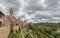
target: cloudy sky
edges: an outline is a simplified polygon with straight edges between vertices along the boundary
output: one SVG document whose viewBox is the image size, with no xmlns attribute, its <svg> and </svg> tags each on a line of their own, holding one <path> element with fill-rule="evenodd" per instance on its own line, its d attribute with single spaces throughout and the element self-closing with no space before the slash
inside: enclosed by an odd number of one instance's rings
<svg viewBox="0 0 60 38">
<path fill-rule="evenodd" d="M 0 10 L 6 15 L 10 14 L 9 13 L 10 8 L 12 7 L 14 12 L 14 15 L 17 17 L 21 18 L 22 20 L 26 20 L 27 22 L 31 22 L 35 23 L 40 22 L 60 22 L 60 0 L 0 0 Z"/>
</svg>

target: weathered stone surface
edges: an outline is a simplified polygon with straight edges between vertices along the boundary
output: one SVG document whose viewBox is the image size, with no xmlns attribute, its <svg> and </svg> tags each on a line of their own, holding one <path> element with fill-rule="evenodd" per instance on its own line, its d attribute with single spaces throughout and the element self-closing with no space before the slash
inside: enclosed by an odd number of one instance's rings
<svg viewBox="0 0 60 38">
<path fill-rule="evenodd" d="M 15 34 L 15 30 L 19 30 L 19 26 L 21 29 L 22 25 L 23 27 L 27 25 L 27 23 L 22 21 L 23 20 L 18 19 L 17 20 L 15 16 L 13 16 L 13 10 L 11 8 L 10 13 L 10 15 L 6 16 L 5 16 L 1 13 L 2 14 L 2 18 L 0 18 L 0 19 L 2 23 L 2 27 L 0 27 L 0 38 L 7 38 L 10 31 L 10 27 L 14 27 L 13 28 Z M 1 16 L 1 15 L 0 14 L 0 16 Z M 3 20 L 3 21 L 2 22 L 2 20 Z"/>
<path fill-rule="evenodd" d="M 0 38 L 8 38 L 9 33 L 10 31 L 10 27 L 1 27 L 0 30 Z"/>
</svg>

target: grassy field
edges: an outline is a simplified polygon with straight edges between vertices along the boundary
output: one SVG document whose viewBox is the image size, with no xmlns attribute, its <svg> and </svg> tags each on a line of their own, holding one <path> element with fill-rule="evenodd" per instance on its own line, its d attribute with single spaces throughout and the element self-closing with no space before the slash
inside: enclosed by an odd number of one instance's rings
<svg viewBox="0 0 60 38">
<path fill-rule="evenodd" d="M 25 27 L 21 28 L 20 30 L 16 31 L 16 33 L 13 32 L 13 30 L 11 30 L 9 36 L 8 34 L 8 38 L 60 38 L 60 30 L 59 26 L 60 28 L 60 23 L 41 23 L 31 24 L 32 23 L 29 24 Z"/>
</svg>

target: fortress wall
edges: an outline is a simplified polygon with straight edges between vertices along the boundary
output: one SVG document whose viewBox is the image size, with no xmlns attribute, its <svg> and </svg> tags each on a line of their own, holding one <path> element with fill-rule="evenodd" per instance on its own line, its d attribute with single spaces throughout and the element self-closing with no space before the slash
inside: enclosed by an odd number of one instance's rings
<svg viewBox="0 0 60 38">
<path fill-rule="evenodd" d="M 9 34 L 10 30 L 10 23 L 6 17 L 4 15 L 3 18 L 3 23 L 1 28 L 0 26 L 0 38 L 7 38 Z"/>
<path fill-rule="evenodd" d="M 19 26 L 14 26 L 13 28 L 14 30 L 14 34 L 16 30 L 18 31 L 19 30 Z"/>
<path fill-rule="evenodd" d="M 10 31 L 10 27 L 0 27 L 0 38 L 8 38 L 9 33 Z"/>
</svg>

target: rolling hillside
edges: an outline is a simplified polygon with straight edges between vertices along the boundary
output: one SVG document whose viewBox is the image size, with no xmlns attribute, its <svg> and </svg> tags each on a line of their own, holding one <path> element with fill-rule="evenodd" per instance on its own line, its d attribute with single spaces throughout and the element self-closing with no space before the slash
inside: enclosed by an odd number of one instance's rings
<svg viewBox="0 0 60 38">
<path fill-rule="evenodd" d="M 60 29 L 58 29 L 60 25 L 59 23 L 36 23 L 36 24 L 31 24 L 32 23 L 28 24 L 28 25 L 22 28 L 22 26 L 20 30 L 16 31 L 16 33 L 14 33 L 12 29 L 9 35 L 8 38 L 60 38 L 60 32 L 59 31 Z M 12 33 L 11 33 L 12 32 Z"/>
</svg>

